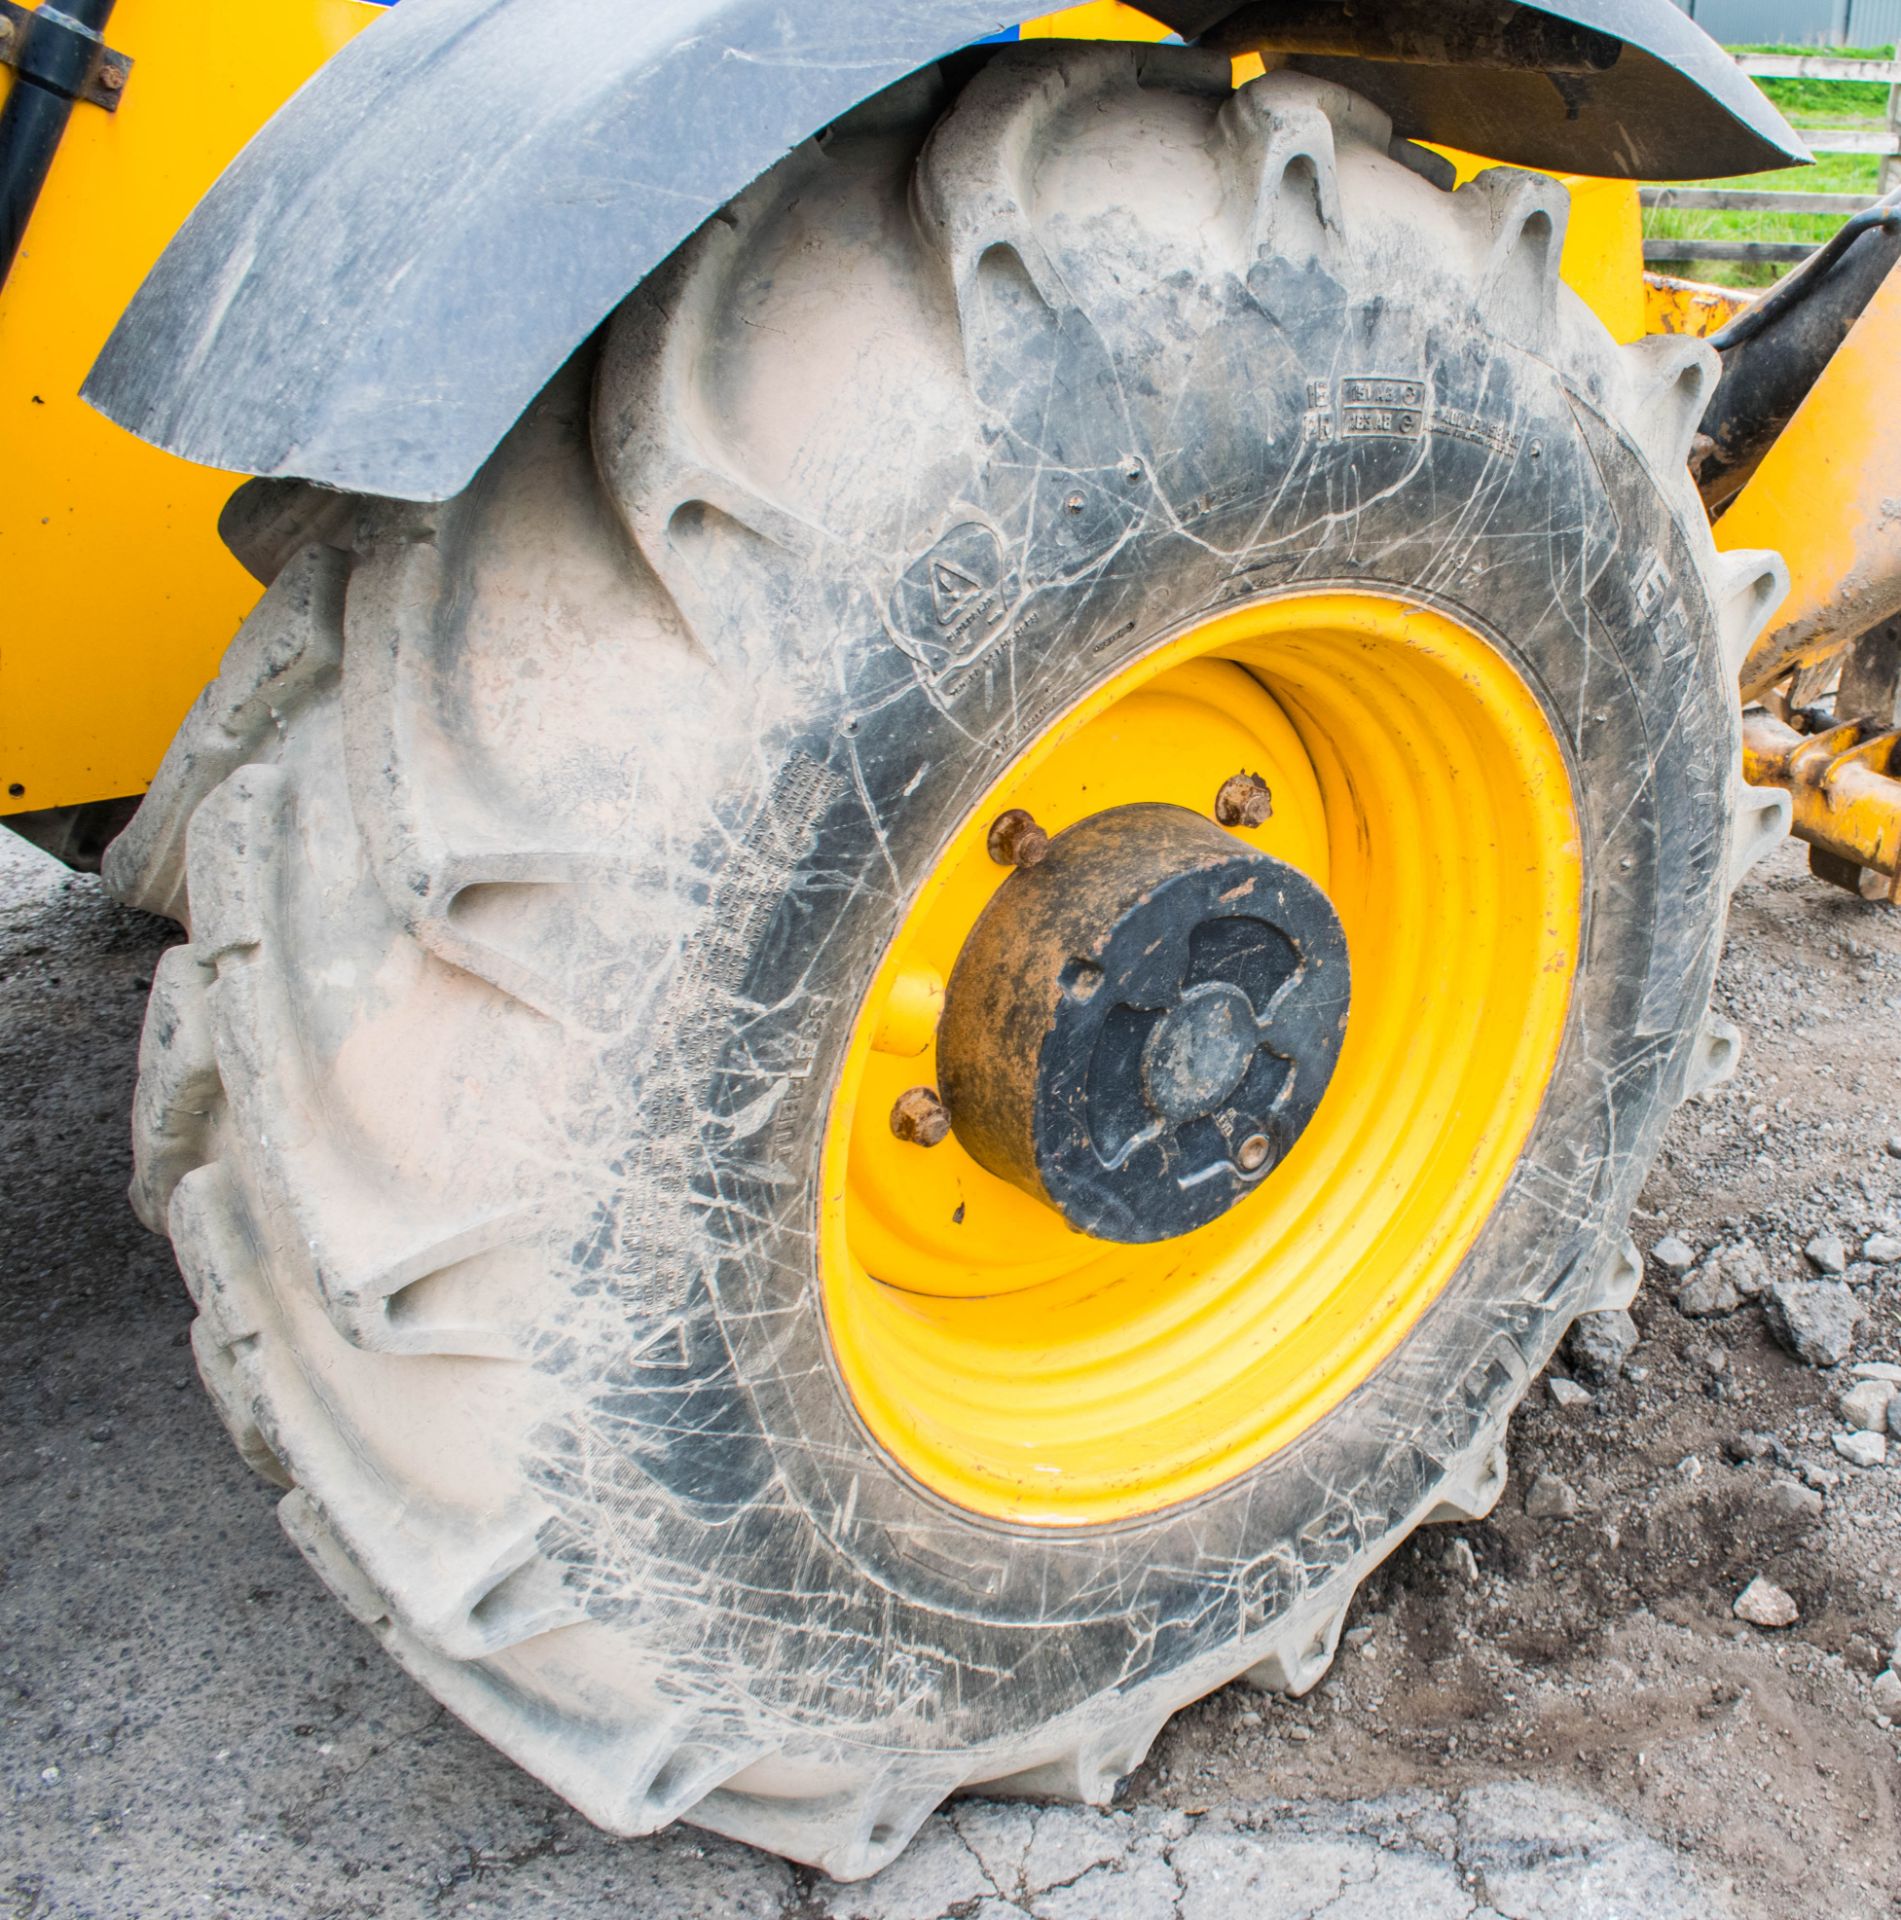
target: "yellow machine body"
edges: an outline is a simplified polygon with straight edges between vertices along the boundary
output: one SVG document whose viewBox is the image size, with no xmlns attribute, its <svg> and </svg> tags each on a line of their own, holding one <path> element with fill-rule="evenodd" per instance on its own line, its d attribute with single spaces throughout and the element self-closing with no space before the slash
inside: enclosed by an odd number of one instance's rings
<svg viewBox="0 0 1901 1920">
<path fill-rule="evenodd" d="M 236 476 L 192 466 L 136 440 L 84 406 L 77 389 L 109 330 L 165 243 L 243 142 L 316 67 L 384 11 L 369 0 L 198 0 L 120 0 L 108 39 L 136 63 L 116 113 L 78 105 L 0 300 L 0 558 L 6 585 L 0 636 L 0 816 L 142 793 L 186 710 L 259 590 L 218 539 L 215 522 Z M 1637 192 L 1631 183 L 1574 179 L 1562 274 L 1622 341 L 1670 325 L 1642 276 Z M 1128 6 L 1105 0 L 1026 23 L 1023 36 L 1161 38 L 1166 30 Z M 1454 154 L 1463 179 L 1486 163 Z"/>
<path fill-rule="evenodd" d="M 107 39 L 135 63 L 116 112 L 77 104 L 0 301 L 0 815 L 142 793 L 185 712 L 259 591 L 216 536 L 217 515 L 237 480 L 169 457 L 113 425 L 78 399 L 79 386 L 113 325 L 159 253 L 231 158 L 295 87 L 384 9 L 359 0 L 119 0 Z M 0 99 L 12 75 L 0 67 Z"/>
</svg>

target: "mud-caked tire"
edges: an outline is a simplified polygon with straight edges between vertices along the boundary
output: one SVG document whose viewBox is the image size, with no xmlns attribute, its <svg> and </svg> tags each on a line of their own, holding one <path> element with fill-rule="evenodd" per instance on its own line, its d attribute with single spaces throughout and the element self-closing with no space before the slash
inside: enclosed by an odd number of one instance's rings
<svg viewBox="0 0 1901 1920">
<path fill-rule="evenodd" d="M 1557 277 L 1567 198 L 1541 176 L 1494 171 L 1453 192 L 1365 101 L 1288 73 L 1231 92 L 1226 61 L 1178 48 L 1028 46 L 1002 51 L 953 95 L 935 73 L 906 82 L 795 153 L 684 246 L 542 395 L 464 495 L 438 508 L 318 499 L 233 507 L 232 538 L 274 577 L 107 866 L 120 895 L 189 927 L 156 976 L 138 1089 L 136 1206 L 177 1244 L 203 1377 L 247 1459 L 286 1486 L 284 1525 L 348 1607 L 451 1709 L 608 1829 L 639 1834 L 679 1817 L 853 1878 L 877 1869 L 958 1788 L 1105 1799 L 1176 1708 L 1241 1674 L 1299 1693 L 1323 1673 L 1356 1582 L 1422 1520 L 1483 1513 L 1502 1486 L 1504 1420 L 1576 1316 L 1626 1303 L 1637 1278 L 1623 1225 L 1670 1109 L 1734 1051 L 1704 1020 L 1730 887 L 1781 823 L 1776 796 L 1739 797 L 1735 666 L 1779 588 L 1767 556 L 1717 556 L 1683 464 L 1716 361 L 1692 339 L 1618 346 Z M 1514 1173 L 1448 1285 L 1393 1354 L 1302 1436 L 1208 1493 L 1104 1525 L 1030 1526 L 960 1508 L 898 1467 L 859 1418 L 831 1357 L 816 1281 L 819 1163 L 840 1061 L 878 959 L 951 835 L 1039 731 L 1183 622 L 1252 598 L 1326 586 L 1409 596 L 1487 636 L 1540 701 L 1570 767 L 1580 839 L 1581 945 L 1558 1057 Z"/>
</svg>

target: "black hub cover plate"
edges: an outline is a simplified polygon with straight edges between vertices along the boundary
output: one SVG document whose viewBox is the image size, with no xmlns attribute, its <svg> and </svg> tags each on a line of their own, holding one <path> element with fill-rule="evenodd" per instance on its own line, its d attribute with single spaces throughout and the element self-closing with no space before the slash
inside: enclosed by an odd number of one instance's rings
<svg viewBox="0 0 1901 1920">
<path fill-rule="evenodd" d="M 1179 1236 L 1220 1216 L 1274 1171 L 1313 1116 L 1339 1057 L 1351 994 L 1346 939 L 1329 900 L 1305 875 L 1183 807 L 1146 803 L 1105 810 L 1056 835 L 1043 862 L 1012 874 L 980 917 L 953 970 L 939 1040 L 939 1078 L 958 1138 L 981 1164 L 1054 1206 L 1077 1229 L 1103 1240 L 1138 1244 Z"/>
</svg>

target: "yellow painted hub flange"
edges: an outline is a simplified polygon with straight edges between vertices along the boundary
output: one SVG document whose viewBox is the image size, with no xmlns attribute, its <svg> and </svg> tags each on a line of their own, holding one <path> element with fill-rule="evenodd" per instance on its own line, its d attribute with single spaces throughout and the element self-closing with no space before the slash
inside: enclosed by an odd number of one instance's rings
<svg viewBox="0 0 1901 1920">
<path fill-rule="evenodd" d="M 1207 1492 L 1287 1444 L 1371 1375 L 1442 1291 L 1499 1198 L 1536 1116 L 1561 1040 L 1579 948 L 1581 860 L 1568 766 L 1540 704 L 1513 668 L 1477 633 L 1439 612 L 1361 591 L 1262 599 L 1198 622 L 1117 675 L 1031 745 L 961 829 L 907 915 L 861 1008 L 827 1126 L 819 1227 L 821 1293 L 838 1370 L 868 1429 L 906 1472 L 960 1507 L 1022 1523 L 1111 1523 Z M 1349 941 L 1353 1000 L 1339 1066 L 1313 1121 L 1263 1186 L 1209 1226 L 1154 1246 L 1109 1245 L 1076 1233 L 1054 1211 L 987 1173 L 951 1138 L 929 1149 L 895 1138 L 889 1118 L 900 1093 L 934 1083 L 933 1012 L 964 938 L 1006 873 L 986 851 L 987 826 L 1006 807 L 1025 807 L 1051 835 L 1101 808 L 1157 800 L 1210 812 L 1221 781 L 1242 769 L 1264 776 L 1274 815 L 1236 837 L 1296 865 L 1328 893 Z"/>
</svg>

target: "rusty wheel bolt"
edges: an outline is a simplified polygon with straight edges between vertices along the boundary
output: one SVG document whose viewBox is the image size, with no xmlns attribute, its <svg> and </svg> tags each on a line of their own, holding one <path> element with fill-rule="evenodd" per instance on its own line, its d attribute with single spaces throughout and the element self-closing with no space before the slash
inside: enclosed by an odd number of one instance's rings
<svg viewBox="0 0 1901 1920">
<path fill-rule="evenodd" d="M 989 828 L 987 844 L 990 857 L 1000 865 L 1026 867 L 1034 866 L 1043 860 L 1049 849 L 1049 837 L 1026 809 L 1012 808 L 999 814 Z"/>
<path fill-rule="evenodd" d="M 1216 821 L 1224 827 L 1258 828 L 1266 823 L 1273 811 L 1271 792 L 1266 783 L 1258 774 L 1240 771 L 1223 782 L 1216 796 L 1214 814 Z"/>
<path fill-rule="evenodd" d="M 936 1091 L 919 1085 L 901 1094 L 892 1109 L 890 1123 L 893 1134 L 901 1141 L 926 1147 L 934 1146 L 947 1137 L 951 1126 L 949 1113 Z"/>
<path fill-rule="evenodd" d="M 1271 1144 L 1267 1136 L 1257 1133 L 1244 1138 L 1236 1149 L 1235 1160 L 1240 1170 L 1246 1173 L 1255 1173 L 1265 1165 L 1272 1151 Z"/>
</svg>

